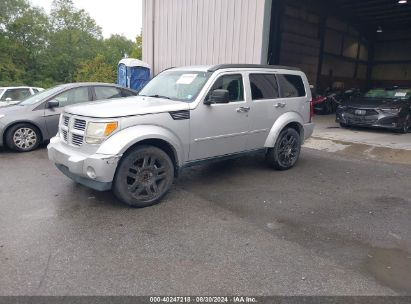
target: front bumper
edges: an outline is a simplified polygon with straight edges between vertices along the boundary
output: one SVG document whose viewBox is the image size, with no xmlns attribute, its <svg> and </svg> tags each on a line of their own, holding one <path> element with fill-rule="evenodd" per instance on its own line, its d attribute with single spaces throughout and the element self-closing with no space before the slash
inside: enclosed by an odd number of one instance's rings
<svg viewBox="0 0 411 304">
<path fill-rule="evenodd" d="M 50 143 L 47 148 L 48 150 L 48 157 L 57 167 L 61 172 L 73 180 L 90 188 L 100 191 L 106 191 L 111 189 L 118 161 L 122 155 L 111 155 L 95 154 L 89 155 L 81 152 L 78 148 L 74 148 L 61 141 L 59 137 L 55 137 L 50 140 Z M 87 172 L 94 172 L 93 177 L 91 177 Z"/>
<path fill-rule="evenodd" d="M 404 122 L 402 118 L 397 114 L 396 115 L 390 114 L 384 114 L 380 113 L 377 115 L 373 115 L 359 116 L 343 111 L 337 111 L 336 116 L 336 122 L 341 123 L 346 125 L 359 126 L 380 128 L 391 129 L 396 130 L 394 129 L 399 129 L 403 126 Z"/>
</svg>

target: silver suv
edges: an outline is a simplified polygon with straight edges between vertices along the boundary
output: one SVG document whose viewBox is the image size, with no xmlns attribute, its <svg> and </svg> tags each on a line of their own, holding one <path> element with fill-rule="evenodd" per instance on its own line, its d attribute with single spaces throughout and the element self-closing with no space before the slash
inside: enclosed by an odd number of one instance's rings
<svg viewBox="0 0 411 304">
<path fill-rule="evenodd" d="M 170 69 L 162 72 L 147 84 L 137 96 L 126 100 L 106 101 L 66 107 L 60 118 L 59 131 L 56 137 L 52 138 L 48 147 L 49 158 L 66 175 L 75 181 L 96 190 L 103 191 L 112 189 L 117 197 L 126 204 L 136 207 L 145 207 L 157 203 L 167 192 L 182 168 L 218 158 L 232 157 L 259 150 L 265 151 L 268 163 L 278 170 L 285 170 L 294 166 L 300 155 L 301 143 L 313 133 L 311 94 L 306 75 L 298 69 L 278 66 L 246 65 L 231 65 L 197 66 Z"/>
</svg>

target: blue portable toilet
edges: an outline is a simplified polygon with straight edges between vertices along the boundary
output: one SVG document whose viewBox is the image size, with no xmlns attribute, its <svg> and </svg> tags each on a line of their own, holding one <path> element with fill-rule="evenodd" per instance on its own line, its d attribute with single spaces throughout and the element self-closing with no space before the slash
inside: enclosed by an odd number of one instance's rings
<svg viewBox="0 0 411 304">
<path fill-rule="evenodd" d="M 118 67 L 118 72 L 117 83 L 122 86 L 130 88 L 139 91 L 150 79 L 150 66 L 146 63 L 140 60 L 131 58 L 124 58 L 119 62 Z"/>
</svg>

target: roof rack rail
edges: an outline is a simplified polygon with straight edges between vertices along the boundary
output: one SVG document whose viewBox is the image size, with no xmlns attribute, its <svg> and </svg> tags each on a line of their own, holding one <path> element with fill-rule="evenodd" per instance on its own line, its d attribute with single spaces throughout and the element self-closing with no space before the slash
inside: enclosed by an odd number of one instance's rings
<svg viewBox="0 0 411 304">
<path fill-rule="evenodd" d="M 301 71 L 301 69 L 294 67 L 282 66 L 276 65 L 272 65 L 252 64 L 218 64 L 220 65 L 215 65 L 209 68 L 208 71 L 210 72 L 214 72 L 221 69 L 238 68 L 238 69 L 245 68 L 254 68 L 273 69 L 281 69 L 297 71 Z"/>
</svg>

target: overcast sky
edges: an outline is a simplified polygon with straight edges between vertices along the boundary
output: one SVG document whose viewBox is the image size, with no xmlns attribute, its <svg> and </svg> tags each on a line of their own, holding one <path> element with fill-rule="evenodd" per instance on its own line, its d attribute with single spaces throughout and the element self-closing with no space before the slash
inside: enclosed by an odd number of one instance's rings
<svg viewBox="0 0 411 304">
<path fill-rule="evenodd" d="M 113 34 L 121 34 L 134 41 L 135 37 L 140 33 L 142 25 L 142 0 L 110 0 L 106 1 L 98 0 L 73 0 L 76 7 L 86 10 L 98 25 L 102 27 L 104 37 L 106 38 Z M 43 7 L 48 14 L 50 11 L 52 0 L 30 0 L 30 2 L 36 6 Z"/>
</svg>

